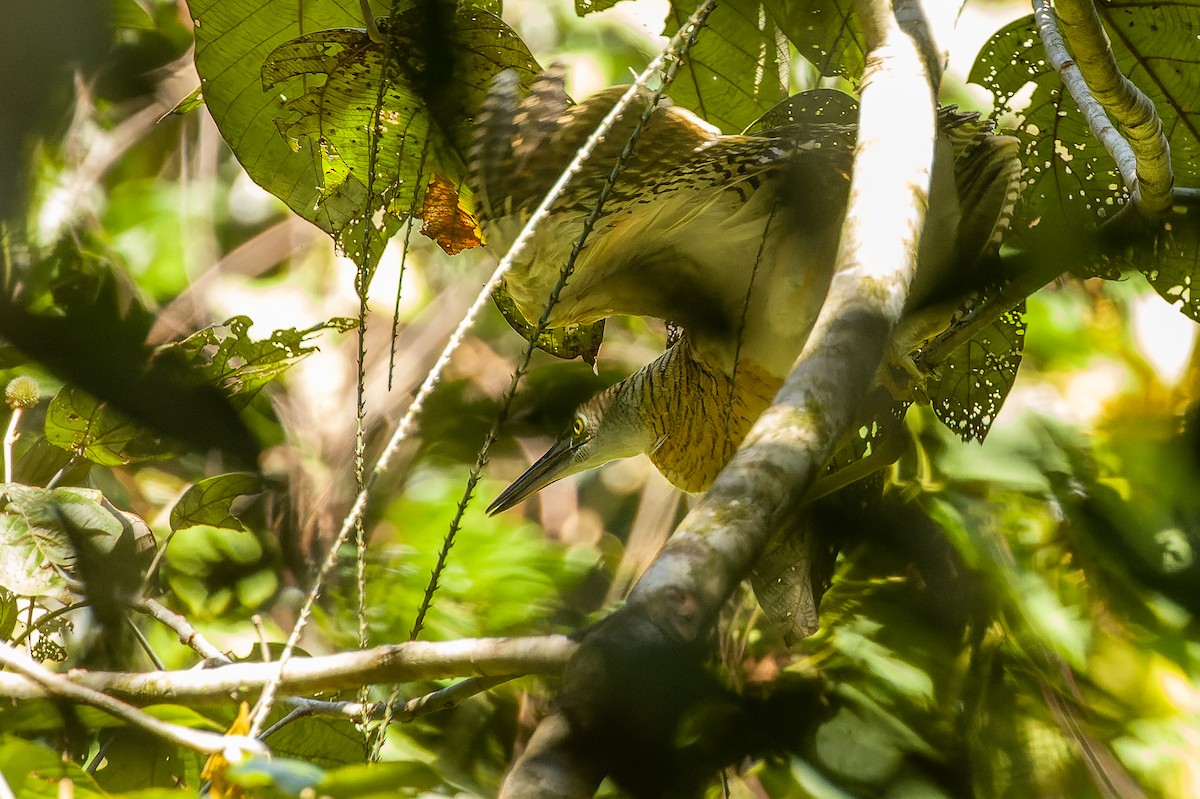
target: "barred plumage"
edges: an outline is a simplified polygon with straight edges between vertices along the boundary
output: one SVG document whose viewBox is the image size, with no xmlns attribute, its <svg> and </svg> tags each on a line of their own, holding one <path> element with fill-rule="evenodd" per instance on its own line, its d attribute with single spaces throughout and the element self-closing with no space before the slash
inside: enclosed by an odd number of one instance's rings
<svg viewBox="0 0 1200 799">
<path fill-rule="evenodd" d="M 805 343 L 829 285 L 848 189 L 854 128 L 822 122 L 792 123 L 753 135 L 725 136 L 684 109 L 662 106 L 654 110 L 550 318 L 552 324 L 588 324 L 618 314 L 655 316 L 680 325 L 685 333 L 658 359 L 581 406 L 569 431 L 491 506 L 492 513 L 507 508 L 554 480 L 613 459 L 645 451 L 673 484 L 691 492 L 707 488 L 773 397 Z M 515 81 L 501 77 L 489 98 L 476 139 L 472 172 L 487 244 L 502 253 L 579 146 L 625 90 L 616 86 L 574 106 L 564 95 L 561 75 L 547 74 L 534 83 L 530 97 L 519 100 Z M 990 123 L 945 108 L 938 118 L 943 132 L 928 218 L 943 229 L 927 230 L 910 310 L 931 299 L 952 269 L 979 263 L 981 254 L 993 252 L 1012 212 L 1020 169 L 1014 139 L 991 135 Z M 506 289 L 525 318 L 538 318 L 585 218 L 648 98 L 644 95 L 600 146 L 508 276 Z"/>
</svg>

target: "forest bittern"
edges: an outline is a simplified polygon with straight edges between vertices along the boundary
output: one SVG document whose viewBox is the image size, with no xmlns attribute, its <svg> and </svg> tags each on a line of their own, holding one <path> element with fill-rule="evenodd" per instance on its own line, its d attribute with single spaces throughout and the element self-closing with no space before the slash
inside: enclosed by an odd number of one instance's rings
<svg viewBox="0 0 1200 799">
<path fill-rule="evenodd" d="M 494 502 L 488 512 L 506 510 L 554 480 L 644 451 L 673 484 L 692 493 L 709 485 L 778 390 L 807 339 L 830 283 L 847 195 L 855 130 L 852 125 L 795 121 L 751 135 L 724 135 L 686 110 L 663 104 L 654 109 L 548 318 L 551 327 L 593 323 L 613 315 L 647 315 L 674 322 L 684 334 L 655 361 L 583 404 L 551 448 Z M 514 77 L 500 76 L 480 120 L 472 166 L 479 212 L 489 247 L 501 252 L 508 247 L 569 159 L 625 89 L 617 86 L 576 105 L 569 104 L 559 77 L 547 74 L 536 81 L 530 96 L 520 100 Z M 993 244 L 1012 207 L 1020 170 L 1015 139 L 991 135 L 973 116 L 944 111 L 927 221 L 909 308 L 929 300 L 953 264 L 973 265 Z M 649 98 L 643 95 L 603 141 L 506 277 L 505 289 L 527 321 L 541 317 L 582 225 Z"/>
</svg>

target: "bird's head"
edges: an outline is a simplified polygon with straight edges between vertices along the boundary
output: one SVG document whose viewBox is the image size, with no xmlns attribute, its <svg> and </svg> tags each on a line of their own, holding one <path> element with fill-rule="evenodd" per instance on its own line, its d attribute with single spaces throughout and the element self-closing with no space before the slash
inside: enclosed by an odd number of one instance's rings
<svg viewBox="0 0 1200 799">
<path fill-rule="evenodd" d="M 635 375 L 607 389 L 581 405 L 570 423 L 556 439 L 550 448 L 498 497 L 488 508 L 489 516 L 509 509 L 548 485 L 564 477 L 602 465 L 613 460 L 629 457 L 647 451 L 653 446 L 656 437 L 638 407 Z"/>
</svg>

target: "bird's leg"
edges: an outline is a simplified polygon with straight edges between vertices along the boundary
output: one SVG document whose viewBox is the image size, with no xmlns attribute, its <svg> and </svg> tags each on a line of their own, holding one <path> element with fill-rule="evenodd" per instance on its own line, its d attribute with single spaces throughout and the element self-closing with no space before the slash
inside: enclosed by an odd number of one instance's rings
<svg viewBox="0 0 1200 799">
<path fill-rule="evenodd" d="M 888 353 L 880 367 L 877 379 L 897 401 L 929 405 L 927 386 L 940 380 L 940 375 L 936 368 L 927 367 L 918 361 L 916 355 L 926 343 L 954 325 L 953 321 L 947 324 L 946 320 L 956 314 L 960 306 L 954 304 L 942 303 L 906 316 L 900 323 L 893 335 Z"/>
<path fill-rule="evenodd" d="M 805 495 L 804 504 L 809 505 L 871 475 L 877 471 L 895 463 L 911 444 L 912 438 L 903 422 L 903 415 L 894 415 L 886 410 L 873 413 L 873 423 L 878 425 L 875 436 L 871 439 L 869 452 L 862 457 L 817 479 Z M 868 404 L 874 411 L 882 404 L 877 400 L 889 398 L 880 397 L 878 388 L 876 394 Z M 856 430 L 849 433 L 838 450 L 848 444 L 850 439 L 858 434 Z"/>
</svg>

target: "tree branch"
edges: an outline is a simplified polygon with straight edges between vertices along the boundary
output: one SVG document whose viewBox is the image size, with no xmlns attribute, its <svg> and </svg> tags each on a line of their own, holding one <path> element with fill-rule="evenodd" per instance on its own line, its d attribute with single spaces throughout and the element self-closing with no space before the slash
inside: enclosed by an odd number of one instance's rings
<svg viewBox="0 0 1200 799">
<path fill-rule="evenodd" d="M 180 644 L 189 647 L 206 659 L 218 663 L 230 663 L 230 659 L 206 639 L 185 617 L 170 610 L 155 600 L 148 598 L 142 598 L 133 604 L 134 609 L 147 614 L 177 634 Z"/>
<path fill-rule="evenodd" d="M 1058 0 L 1052 10 L 1049 0 L 1033 0 L 1036 25 L 1048 59 L 1084 116 L 1090 128 L 1114 160 L 1135 206 L 1142 215 L 1152 217 L 1161 215 L 1170 209 L 1173 199 L 1173 181 L 1169 145 L 1154 106 L 1141 90 L 1121 73 L 1110 46 L 1110 42 L 1091 0 Z M 1059 20 L 1076 58 L 1071 58 L 1058 27 Z M 1112 114 L 1128 136 L 1127 140 L 1110 122 L 1107 114 Z"/>
<path fill-rule="evenodd" d="M 554 635 L 545 637 L 473 639 L 445 642 L 412 642 L 318 657 L 294 657 L 283 670 L 281 688 L 294 694 L 354 688 L 371 683 L 387 683 L 466 676 L 492 677 L 558 673 L 577 645 L 565 636 Z M 139 705 L 166 702 L 228 701 L 229 694 L 249 695 L 260 691 L 278 674 L 278 663 L 236 663 L 211 669 L 142 673 L 74 671 L 57 678 L 89 692 L 100 692 Z M 57 695 L 36 679 L 11 673 L 0 673 L 0 697 L 15 700 L 32 700 Z"/>
<path fill-rule="evenodd" d="M 207 754 L 228 753 L 232 750 L 265 754 L 267 749 L 259 742 L 244 736 L 230 736 L 178 726 L 150 716 L 134 707 L 92 687 L 85 686 L 74 680 L 52 672 L 30 659 L 8 644 L 0 641 L 0 662 L 24 676 L 0 673 L 0 677 L 24 680 L 29 687 L 45 696 L 57 697 L 98 708 L 132 725 L 174 744 Z M 235 759 L 232 755 L 226 754 L 229 759 Z"/>
</svg>

